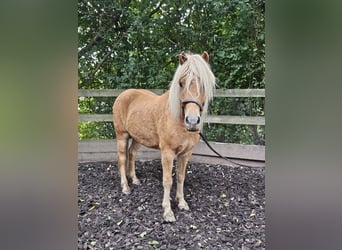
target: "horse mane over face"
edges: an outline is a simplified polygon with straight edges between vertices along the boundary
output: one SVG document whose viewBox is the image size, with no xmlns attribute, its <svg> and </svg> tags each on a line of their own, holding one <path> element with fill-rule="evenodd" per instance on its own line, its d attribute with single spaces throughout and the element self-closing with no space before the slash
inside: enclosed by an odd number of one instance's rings
<svg viewBox="0 0 342 250">
<path fill-rule="evenodd" d="M 199 94 L 202 89 L 205 97 L 205 102 L 203 108 L 202 115 L 205 115 L 207 113 L 209 102 L 212 100 L 215 87 L 215 77 L 211 70 L 209 65 L 206 60 L 210 60 L 208 55 L 205 51 L 202 56 L 197 54 L 186 54 L 183 52 L 179 58 L 180 63 L 174 75 L 173 79 L 171 83 L 169 97 L 169 106 L 171 115 L 175 117 L 180 117 L 182 107 L 180 97 L 181 88 L 179 84 L 181 79 L 186 78 L 186 83 L 184 87 L 189 93 L 189 87 L 192 81 L 192 80 L 196 80 L 197 86 L 197 93 Z M 197 98 L 194 95 L 193 98 Z"/>
</svg>

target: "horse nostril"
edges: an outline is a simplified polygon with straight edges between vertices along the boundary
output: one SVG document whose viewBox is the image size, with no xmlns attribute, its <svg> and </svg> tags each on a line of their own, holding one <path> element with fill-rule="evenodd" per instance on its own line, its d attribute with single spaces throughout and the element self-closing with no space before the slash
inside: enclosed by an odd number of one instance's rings
<svg viewBox="0 0 342 250">
<path fill-rule="evenodd" d="M 187 124 L 196 125 L 200 123 L 200 118 L 199 116 L 193 117 L 186 116 L 185 121 Z"/>
</svg>

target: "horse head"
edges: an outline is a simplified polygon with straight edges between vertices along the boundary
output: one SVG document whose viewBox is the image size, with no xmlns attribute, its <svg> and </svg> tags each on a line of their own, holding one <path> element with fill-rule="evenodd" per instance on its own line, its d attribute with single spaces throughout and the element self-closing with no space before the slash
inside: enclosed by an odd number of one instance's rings
<svg viewBox="0 0 342 250">
<path fill-rule="evenodd" d="M 209 62 L 209 56 L 207 52 L 205 52 L 201 55 L 194 55 L 183 52 L 179 56 L 179 65 L 174 76 L 174 78 L 171 84 L 169 101 L 171 113 L 176 116 L 181 117 L 184 121 L 185 128 L 189 131 L 198 131 L 201 129 L 203 121 L 202 117 L 207 111 L 208 105 L 213 95 L 213 90 L 215 86 L 215 78 L 210 69 Z"/>
</svg>

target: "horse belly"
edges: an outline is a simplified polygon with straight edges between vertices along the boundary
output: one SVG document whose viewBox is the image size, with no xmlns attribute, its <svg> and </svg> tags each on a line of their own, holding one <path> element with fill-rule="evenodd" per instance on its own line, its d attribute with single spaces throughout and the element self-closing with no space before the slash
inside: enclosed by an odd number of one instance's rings
<svg viewBox="0 0 342 250">
<path fill-rule="evenodd" d="M 145 118 L 139 119 L 135 118 L 140 116 L 138 116 L 133 114 L 130 119 L 127 120 L 127 129 L 130 136 L 139 143 L 147 147 L 154 148 L 159 148 L 159 138 L 155 127 L 151 122 L 151 120 Z"/>
</svg>

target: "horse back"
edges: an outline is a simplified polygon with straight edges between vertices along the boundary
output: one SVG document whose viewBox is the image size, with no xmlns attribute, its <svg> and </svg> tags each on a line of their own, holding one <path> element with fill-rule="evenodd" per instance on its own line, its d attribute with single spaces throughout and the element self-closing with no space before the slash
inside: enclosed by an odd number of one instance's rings
<svg viewBox="0 0 342 250">
<path fill-rule="evenodd" d="M 147 90 L 141 89 L 128 89 L 121 93 L 117 98 L 113 106 L 113 112 L 116 111 L 122 113 L 127 113 L 124 115 L 128 115 L 128 113 L 136 111 L 141 111 L 138 113 L 141 113 L 143 109 L 144 110 L 151 109 L 158 102 L 159 96 L 152 92 Z"/>
</svg>

